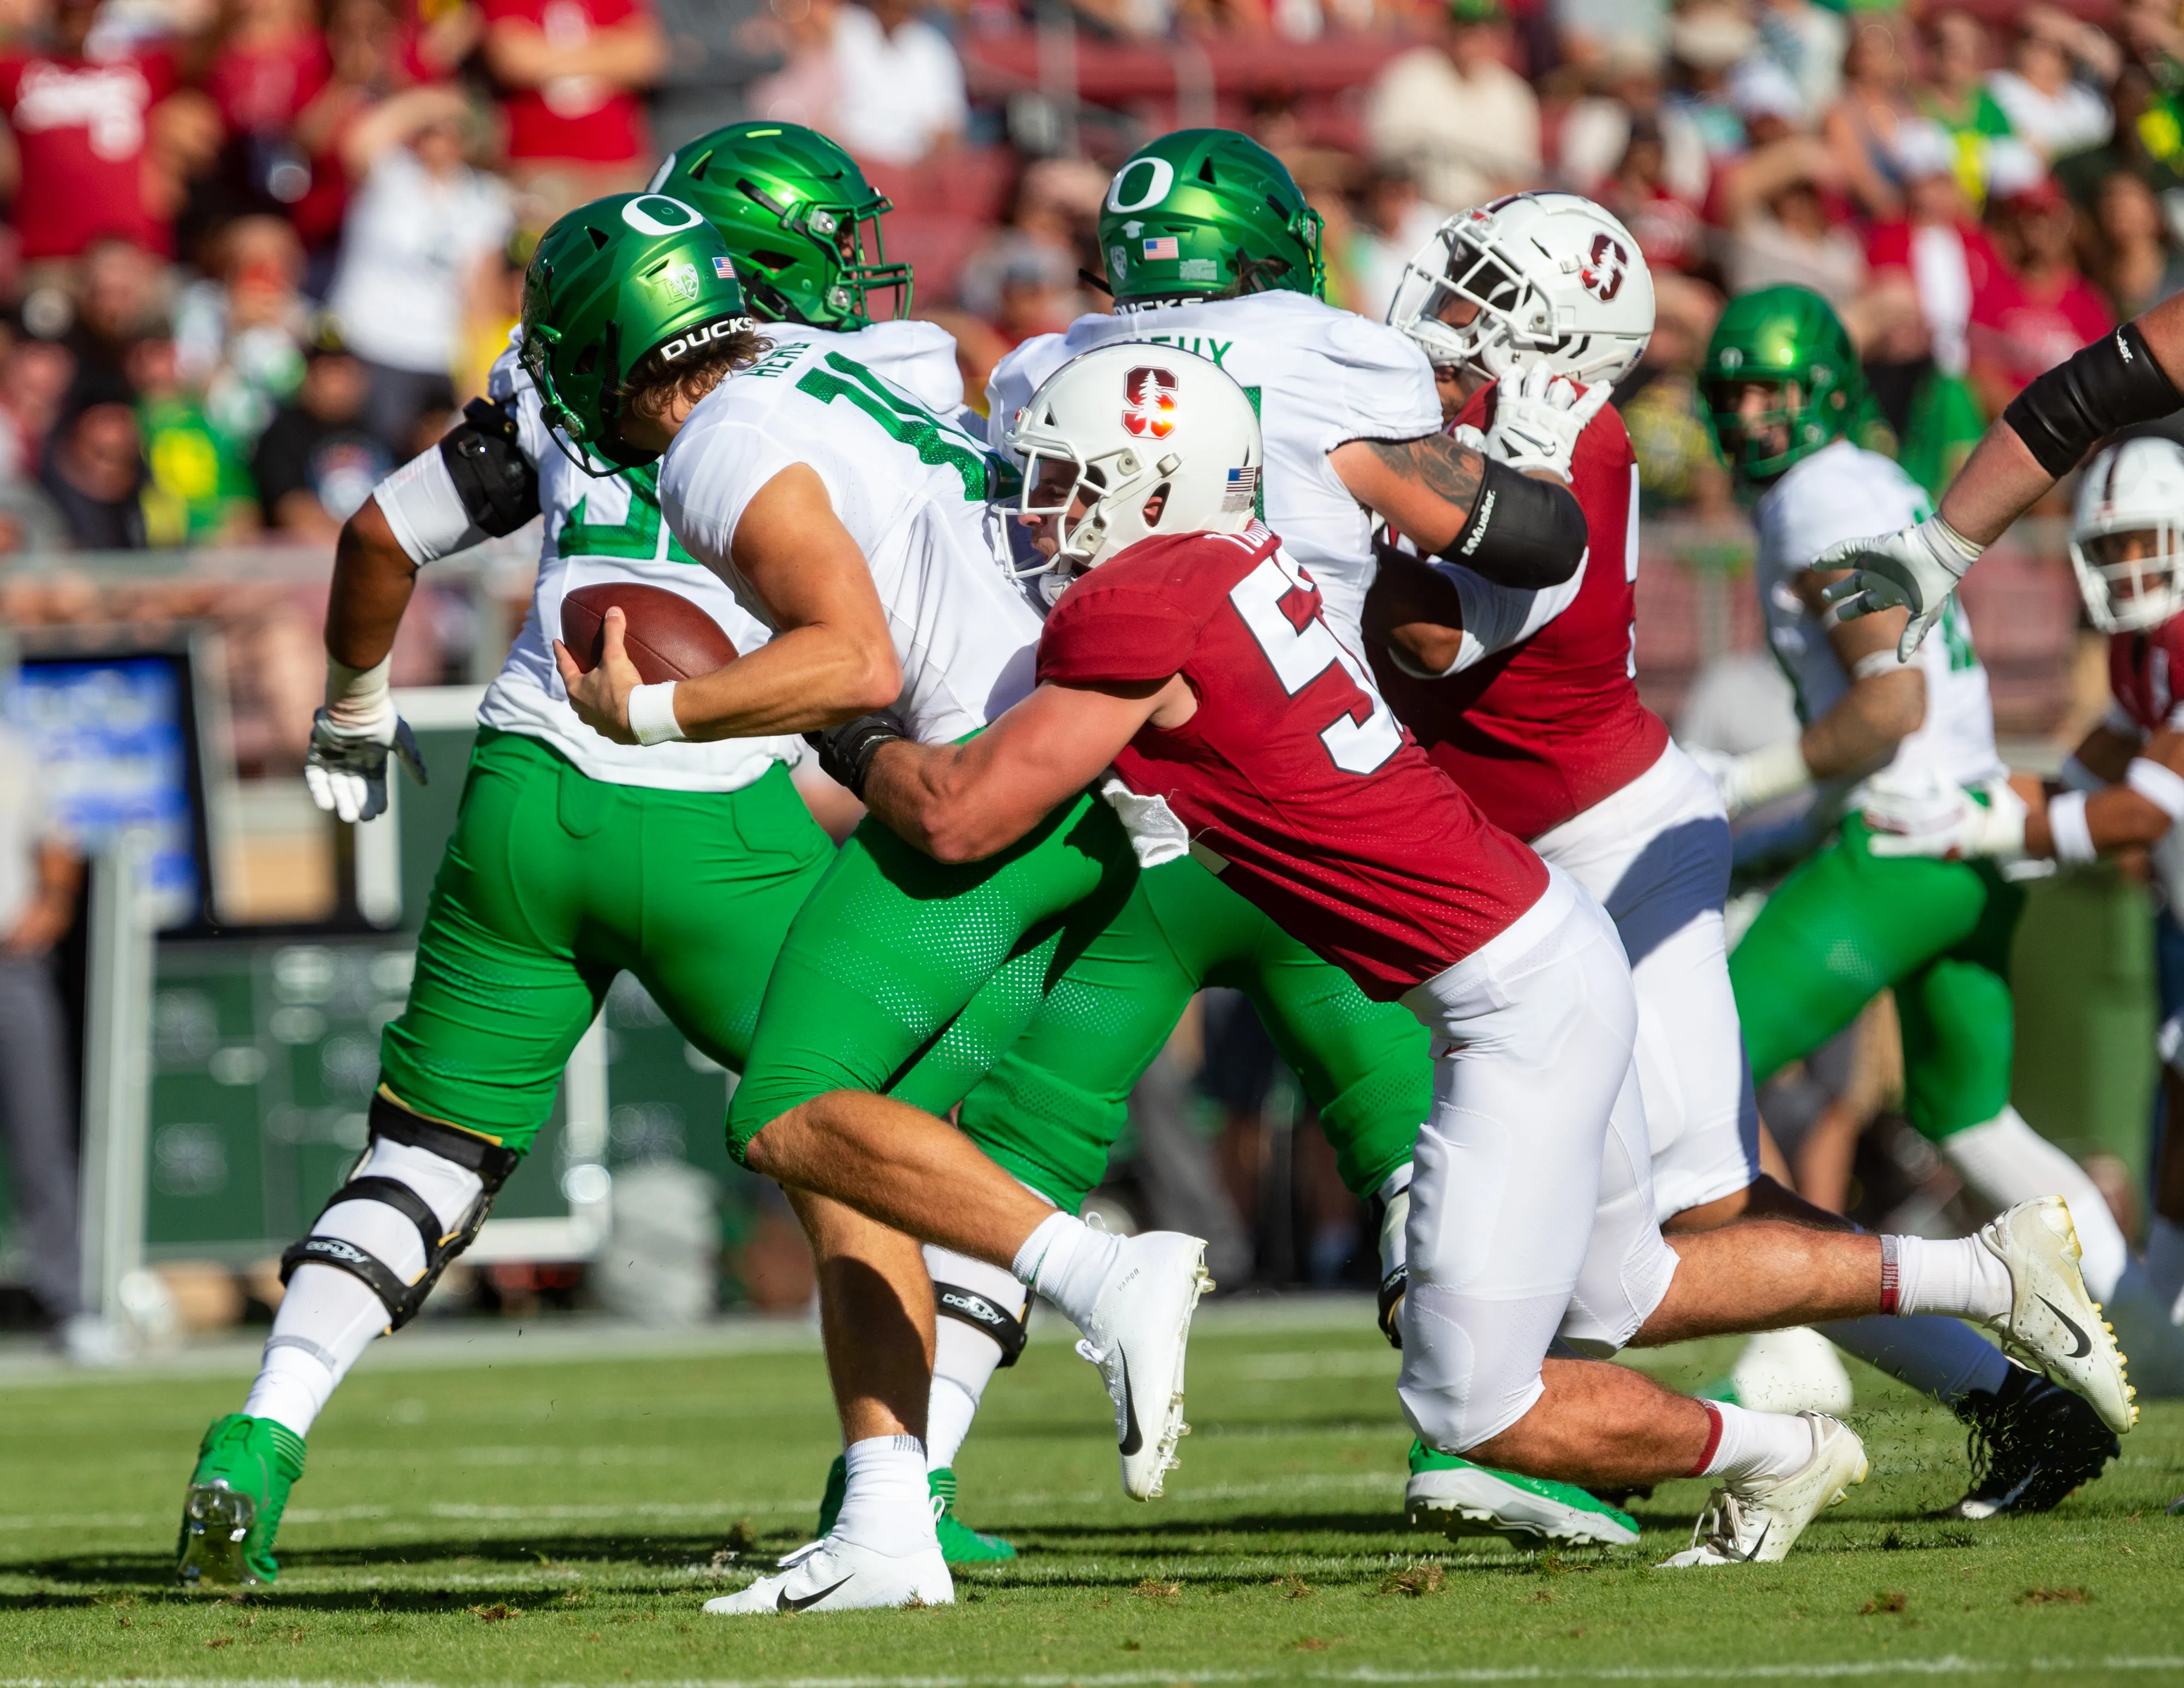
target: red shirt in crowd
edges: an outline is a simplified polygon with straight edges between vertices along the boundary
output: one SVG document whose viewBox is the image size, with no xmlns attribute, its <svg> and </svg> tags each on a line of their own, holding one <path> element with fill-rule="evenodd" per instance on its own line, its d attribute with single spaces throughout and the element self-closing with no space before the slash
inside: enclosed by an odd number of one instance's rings
<svg viewBox="0 0 2184 1688">
<path fill-rule="evenodd" d="M 332 63 L 321 37 L 306 33 L 277 46 L 257 49 L 223 48 L 214 59 L 204 78 L 204 90 L 217 107 L 229 133 L 248 133 L 287 130 L 331 76 Z"/>
<path fill-rule="evenodd" d="M 164 50 L 151 49 L 94 59 L 41 53 L 11 53 L 0 58 L 0 108 L 14 131 L 20 159 L 20 181 L 13 211 L 25 260 L 75 257 L 99 237 L 120 237 L 164 254 L 171 250 L 170 231 L 146 208 L 143 176 L 149 112 L 177 85 L 173 60 Z"/>
<path fill-rule="evenodd" d="M 2014 394 L 2042 373 L 2068 359 L 2081 347 L 2100 338 L 2116 325 L 2102 294 L 2073 269 L 2059 282 L 2036 286 L 1997 265 L 1987 285 L 1973 292 L 1968 343 L 1973 363 L 1994 372 Z"/>
<path fill-rule="evenodd" d="M 511 160 L 566 160 L 593 164 L 631 162 L 646 151 L 639 100 L 632 93 L 596 78 L 577 76 L 554 79 L 540 87 L 509 89 L 501 98 L 509 122 L 508 155 Z M 482 0 L 488 27 L 507 19 L 526 21 L 540 28 L 551 46 L 578 46 L 595 30 L 611 27 L 649 14 L 647 0 Z"/>
<path fill-rule="evenodd" d="M 1513 923 L 1546 889 L 1546 870 L 1535 855 L 1490 822 L 1394 720 L 1361 660 L 1345 649 L 1322 616 L 1319 589 L 1262 526 L 1240 535 L 1189 534 L 1141 540 L 1071 586 L 1046 621 L 1038 654 L 1039 679 L 1067 685 L 1151 681 L 1181 674 L 1198 698 L 1197 712 L 1178 728 L 1143 727 L 1114 760 L 1114 771 L 1133 793 L 1162 796 L 1201 849 L 1220 858 L 1222 878 L 1290 933 L 1349 973 L 1369 998 L 1390 1001 L 1449 967 Z"/>
</svg>

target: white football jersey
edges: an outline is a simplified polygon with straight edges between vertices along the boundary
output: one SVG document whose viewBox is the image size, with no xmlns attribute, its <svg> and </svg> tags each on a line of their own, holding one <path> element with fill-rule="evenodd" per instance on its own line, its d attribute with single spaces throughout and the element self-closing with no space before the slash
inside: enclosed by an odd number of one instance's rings
<svg viewBox="0 0 2184 1688">
<path fill-rule="evenodd" d="M 777 344 L 819 344 L 840 352 L 905 389 L 935 415 L 953 421 L 964 409 L 963 380 L 953 337 L 936 323 L 911 319 L 875 323 L 859 331 L 843 333 L 799 324 L 772 323 L 762 325 L 761 332 Z"/>
<path fill-rule="evenodd" d="M 1355 438 L 1410 439 L 1441 432 L 1442 416 L 1430 366 L 1418 345 L 1401 331 L 1297 292 L 1280 290 L 1215 301 L 1151 307 L 1079 317 L 1064 334 L 1036 337 L 1017 348 L 997 366 L 988 388 L 990 437 L 998 450 L 1004 430 L 1041 383 L 1069 359 L 1100 346 L 1131 341 L 1174 346 L 1212 359 L 1245 388 L 1260 415 L 1264 438 L 1263 521 L 1282 538 L 1284 553 L 1306 567 L 1321 590 L 1325 616 L 1352 649 L 1362 649 L 1361 610 L 1373 573 L 1370 513 L 1353 498 L 1327 460 L 1330 450 Z"/>
<path fill-rule="evenodd" d="M 751 368 L 729 377 L 694 409 L 660 465 L 660 501 L 672 534 L 732 587 L 754 616 L 766 612 L 732 560 L 733 536 L 749 503 L 778 472 L 801 463 L 817 473 L 841 521 L 866 557 L 891 629 L 905 682 L 894 709 L 922 742 L 950 742 L 983 726 L 1033 689 L 1040 621 L 1003 568 L 1007 511 L 989 504 L 993 464 L 983 444 L 842 350 L 840 337 L 783 343 Z"/>
<path fill-rule="evenodd" d="M 1758 542 L 1756 580 L 1773 654 L 1794 687 L 1799 718 L 1808 724 L 1826 714 L 1849 688 L 1850 680 L 1819 621 L 1791 587 L 1822 550 L 1841 540 L 1914 524 L 1931 513 L 1928 496 L 1893 460 L 1840 439 L 1792 466 L 1759 500 L 1756 512 Z M 1965 787 L 2003 777 L 2006 771 L 1995 747 L 1988 677 L 1974 649 L 1970 622 L 1959 599 L 1953 595 L 1940 625 L 1913 657 L 1925 676 L 1925 713 L 1921 727 L 1903 739 L 1885 776 L 1920 783 L 1932 777 Z"/>
</svg>

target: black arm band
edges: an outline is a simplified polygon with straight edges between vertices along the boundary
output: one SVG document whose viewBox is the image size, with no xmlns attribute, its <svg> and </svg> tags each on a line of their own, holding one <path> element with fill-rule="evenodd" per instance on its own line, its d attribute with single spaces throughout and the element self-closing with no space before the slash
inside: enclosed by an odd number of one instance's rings
<svg viewBox="0 0 2184 1688">
<path fill-rule="evenodd" d="M 1495 460 L 1485 459 L 1480 490 L 1468 521 L 1439 555 L 1448 561 L 1466 566 L 1492 583 L 1522 590 L 1540 590 L 1565 582 L 1577 570 L 1587 549 L 1587 527 L 1582 508 L 1566 487 L 1532 478 Z"/>
<path fill-rule="evenodd" d="M 806 738 L 819 752 L 821 770 L 861 799 L 871 763 L 883 744 L 907 737 L 899 721 L 887 712 L 874 712 L 816 734 L 805 734 Z"/>
<path fill-rule="evenodd" d="M 2068 360 L 2036 377 L 2005 408 L 2003 419 L 2049 476 L 2058 480 L 2076 468 L 2101 440 L 2126 426 L 2162 419 L 2184 406 L 2184 398 L 2153 356 L 2135 321 L 2082 348 Z"/>
<path fill-rule="evenodd" d="M 486 535 L 499 537 L 511 533 L 540 512 L 537 471 L 521 453 L 517 424 L 508 406 L 481 397 L 465 404 L 463 421 L 442 439 L 439 448 L 452 482 L 471 521 Z"/>
</svg>

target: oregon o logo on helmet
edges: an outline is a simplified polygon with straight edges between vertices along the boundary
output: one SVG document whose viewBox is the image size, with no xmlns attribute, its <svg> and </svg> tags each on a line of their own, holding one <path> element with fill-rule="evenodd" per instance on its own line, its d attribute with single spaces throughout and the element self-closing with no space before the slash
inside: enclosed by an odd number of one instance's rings
<svg viewBox="0 0 2184 1688">
<path fill-rule="evenodd" d="M 623 205 L 621 215 L 627 225 L 640 233 L 655 237 L 669 236 L 684 231 L 703 222 L 696 210 L 680 201 L 662 194 L 645 194 L 632 199 Z"/>
<path fill-rule="evenodd" d="M 1125 214 L 1149 209 L 1163 202 L 1174 185 L 1175 173 L 1172 163 L 1157 157 L 1145 157 L 1128 161 L 1113 179 L 1106 201 L 1107 211 Z M 1139 192 L 1126 200 L 1125 195 L 1134 172 L 1142 169 L 1148 172 Z"/>
<path fill-rule="evenodd" d="M 1619 292 L 1628 270 L 1630 255 L 1622 244 L 1605 231 L 1595 233 L 1587 262 L 1580 268 L 1580 279 L 1585 290 L 1604 303 L 1613 301 Z"/>
<path fill-rule="evenodd" d="M 1139 366 L 1128 370 L 1125 378 L 1125 402 L 1122 419 L 1125 431 L 1136 437 L 1165 440 L 1173 432 L 1177 420 L 1178 376 L 1173 370 L 1153 366 Z"/>
</svg>

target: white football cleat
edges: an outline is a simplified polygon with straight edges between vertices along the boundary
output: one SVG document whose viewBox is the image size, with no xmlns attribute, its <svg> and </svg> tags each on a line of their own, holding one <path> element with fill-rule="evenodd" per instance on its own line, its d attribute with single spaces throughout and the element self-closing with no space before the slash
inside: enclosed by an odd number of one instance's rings
<svg viewBox="0 0 2184 1688">
<path fill-rule="evenodd" d="M 753 1615 L 827 1612 L 954 1604 L 952 1579 L 936 1540 L 905 1557 L 887 1556 L 838 1536 L 828 1536 L 783 1562 L 784 1569 L 737 1592 L 705 1602 L 703 1610 L 710 1615 Z"/>
<path fill-rule="evenodd" d="M 1848 1486 L 1864 1481 L 1869 1468 L 1860 1440 L 1846 1424 L 1820 1413 L 1799 1413 L 1812 1429 L 1815 1451 L 1807 1464 L 1788 1477 L 1753 1479 L 1714 1490 L 1694 1529 L 1691 1546 L 1660 1563 L 1660 1568 L 1702 1567 L 1781 1561 L 1818 1512 L 1842 1500 Z"/>
<path fill-rule="evenodd" d="M 1975 1234 L 1980 1244 L 2003 1262 L 2012 1280 L 2013 1306 L 2007 1316 L 1981 1322 L 2000 1336 L 2003 1350 L 2088 1401 L 2111 1430 L 2120 1435 L 2133 1428 L 2137 1414 L 2122 1356 L 2098 1303 L 2090 1297 L 2080 1271 L 2081 1250 L 2064 1200 L 2052 1195 L 2013 1206 Z"/>
<path fill-rule="evenodd" d="M 1852 1385 L 1832 1343 L 1811 1328 L 1799 1327 L 1758 1334 L 1749 1339 L 1730 1374 L 1736 1403 L 1755 1411 L 1785 1413 L 1814 1411 L 1840 1418 L 1853 1406 Z"/>
<path fill-rule="evenodd" d="M 1175 1444 L 1189 1429 L 1184 1420 L 1185 1355 L 1191 1318 L 1201 1295 L 1215 1287 L 1204 1266 L 1205 1241 L 1180 1233 L 1151 1232 L 1122 1240 L 1117 1262 L 1095 1301 L 1078 1352 L 1099 1368 L 1115 1406 L 1123 1486 L 1128 1497 L 1145 1501 L 1161 1494 L 1165 1472 L 1176 1465 Z"/>
</svg>

